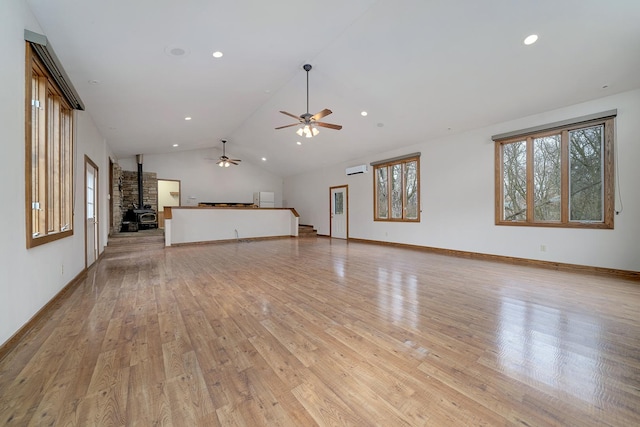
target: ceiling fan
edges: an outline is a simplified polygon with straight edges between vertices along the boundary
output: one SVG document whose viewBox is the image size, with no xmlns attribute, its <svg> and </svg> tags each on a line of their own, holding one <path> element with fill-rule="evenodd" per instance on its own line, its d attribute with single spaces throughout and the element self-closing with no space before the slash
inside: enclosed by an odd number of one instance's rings
<svg viewBox="0 0 640 427">
<path fill-rule="evenodd" d="M 221 167 L 229 167 L 230 164 L 238 165 L 238 163 L 242 161 L 239 159 L 230 159 L 230 158 L 226 156 L 225 146 L 227 141 L 223 139 L 223 140 L 220 141 L 223 143 L 223 154 L 216 163 Z"/>
<path fill-rule="evenodd" d="M 298 123 L 278 127 L 274 128 L 277 130 L 294 126 L 300 126 L 296 133 L 300 136 L 304 136 L 308 138 L 315 136 L 319 133 L 317 126 L 338 130 L 342 129 L 341 125 L 327 123 L 316 121 L 332 113 L 330 109 L 325 109 L 313 115 L 309 114 L 309 72 L 313 67 L 309 64 L 305 64 L 303 67 L 307 74 L 307 112 L 299 116 L 290 113 L 285 111 L 281 111 L 279 112 L 298 120 Z"/>
</svg>

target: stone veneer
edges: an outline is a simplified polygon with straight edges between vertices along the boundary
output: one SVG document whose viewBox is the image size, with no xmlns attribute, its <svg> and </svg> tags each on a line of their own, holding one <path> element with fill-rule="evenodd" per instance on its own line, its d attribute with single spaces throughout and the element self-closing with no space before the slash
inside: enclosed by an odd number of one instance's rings
<svg viewBox="0 0 640 427">
<path fill-rule="evenodd" d="M 122 173 L 123 173 L 122 168 L 116 163 L 112 163 L 112 175 L 113 179 L 112 186 L 111 202 L 113 207 L 113 217 L 111 223 L 113 224 L 110 233 L 116 233 L 120 231 L 122 221 L 124 213 L 122 209 L 121 185 Z"/>
<path fill-rule="evenodd" d="M 123 171 L 122 176 L 122 207 L 123 213 L 139 203 L 138 188 L 138 175 L 137 171 Z M 157 186 L 157 173 L 143 172 L 143 205 L 151 205 L 151 209 L 157 210 L 158 201 Z"/>
</svg>

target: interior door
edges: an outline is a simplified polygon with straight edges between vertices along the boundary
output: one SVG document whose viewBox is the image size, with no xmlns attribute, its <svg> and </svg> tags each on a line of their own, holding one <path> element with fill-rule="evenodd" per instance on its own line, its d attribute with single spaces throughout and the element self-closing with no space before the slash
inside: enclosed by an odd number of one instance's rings
<svg viewBox="0 0 640 427">
<path fill-rule="evenodd" d="M 89 158 L 85 156 L 85 245 L 85 265 L 88 269 L 97 259 L 98 255 L 98 223 L 97 219 L 98 209 L 98 168 Z"/>
<path fill-rule="evenodd" d="M 330 223 L 331 237 L 335 238 L 346 239 L 348 238 L 348 186 L 341 186 L 339 187 L 331 187 L 330 190 L 331 203 L 330 210 Z"/>
</svg>

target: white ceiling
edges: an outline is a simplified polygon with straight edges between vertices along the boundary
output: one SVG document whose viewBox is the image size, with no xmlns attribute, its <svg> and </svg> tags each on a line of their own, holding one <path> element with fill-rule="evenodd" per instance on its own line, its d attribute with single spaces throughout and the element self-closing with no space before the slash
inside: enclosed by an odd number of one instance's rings
<svg viewBox="0 0 640 427">
<path fill-rule="evenodd" d="M 640 87 L 640 0 L 629 0 L 326 0 L 319 2 L 284 0 L 120 0 L 98 1 L 74 0 L 27 0 L 31 8 L 100 131 L 117 157 L 212 147 L 212 154 L 219 157 L 220 139 L 228 139 L 227 155 L 256 163 L 265 156 L 264 168 L 283 176 L 376 153 Z M 278 110 L 299 114 L 306 112 L 306 77 L 301 65 L 308 63 L 314 65 L 309 74 L 311 114 L 328 107 L 334 112 L 322 121 L 344 125 L 342 131 L 320 128 L 320 135 L 308 140 L 295 135 L 295 128 L 273 129 L 294 122 Z M 523 39 L 534 32 L 541 37 L 535 45 L 524 46 Z M 166 53 L 177 47 L 188 53 L 179 57 Z M 218 60 L 211 56 L 217 49 L 225 54 Z"/>
</svg>

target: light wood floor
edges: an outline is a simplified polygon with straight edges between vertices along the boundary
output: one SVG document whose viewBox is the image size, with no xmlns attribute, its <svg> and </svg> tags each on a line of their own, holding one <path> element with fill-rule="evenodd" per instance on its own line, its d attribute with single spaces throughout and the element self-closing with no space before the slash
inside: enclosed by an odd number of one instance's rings
<svg viewBox="0 0 640 427">
<path fill-rule="evenodd" d="M 179 247 L 147 253 L 119 253 L 103 258 L 85 281 L 72 293 L 0 363 L 0 425 L 115 426 L 343 426 L 548 426 L 640 426 L 640 283 L 628 281 L 441 256 L 417 251 L 318 238 Z"/>
</svg>

